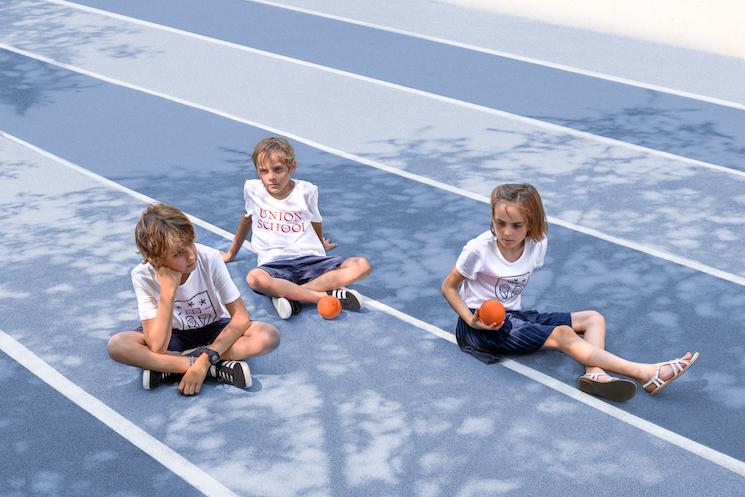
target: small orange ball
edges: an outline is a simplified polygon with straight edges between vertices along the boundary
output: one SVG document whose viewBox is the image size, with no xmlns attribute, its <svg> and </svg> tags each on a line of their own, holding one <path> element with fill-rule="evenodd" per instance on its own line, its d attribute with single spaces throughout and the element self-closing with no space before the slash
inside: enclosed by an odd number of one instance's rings
<svg viewBox="0 0 745 497">
<path fill-rule="evenodd" d="M 478 316 L 481 321 L 489 326 L 501 323 L 505 318 L 505 309 L 503 305 L 499 300 L 491 299 L 486 301 L 479 307 Z"/>
<path fill-rule="evenodd" d="M 318 312 L 323 318 L 327 320 L 331 320 L 337 317 L 340 313 L 342 309 L 341 303 L 338 298 L 331 295 L 326 295 L 319 300 L 317 306 Z"/>
</svg>

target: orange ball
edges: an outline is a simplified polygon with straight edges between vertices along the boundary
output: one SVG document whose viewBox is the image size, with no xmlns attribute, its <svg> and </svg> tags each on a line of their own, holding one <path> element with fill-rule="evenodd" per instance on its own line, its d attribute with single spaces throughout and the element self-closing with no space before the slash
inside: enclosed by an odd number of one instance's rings
<svg viewBox="0 0 745 497">
<path fill-rule="evenodd" d="M 499 300 L 491 299 L 486 301 L 479 307 L 478 316 L 481 321 L 489 326 L 501 323 L 505 318 L 505 309 L 503 305 Z"/>
<path fill-rule="evenodd" d="M 342 309 L 341 303 L 338 298 L 331 295 L 326 295 L 319 300 L 317 306 L 318 312 L 324 319 L 329 320 L 336 318 L 340 313 Z"/>
</svg>

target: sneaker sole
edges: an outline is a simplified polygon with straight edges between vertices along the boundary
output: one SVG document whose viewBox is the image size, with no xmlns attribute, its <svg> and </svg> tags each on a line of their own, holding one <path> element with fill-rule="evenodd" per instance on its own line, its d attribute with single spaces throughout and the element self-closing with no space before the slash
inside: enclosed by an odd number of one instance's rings
<svg viewBox="0 0 745 497">
<path fill-rule="evenodd" d="M 147 390 L 151 390 L 150 385 L 150 377 L 151 371 L 149 370 L 143 370 L 142 383 L 144 389 Z"/>
<path fill-rule="evenodd" d="M 246 385 L 242 387 L 243 389 L 250 388 L 252 385 L 252 379 L 250 369 L 246 361 L 239 361 L 243 374 L 245 384 Z"/>
<path fill-rule="evenodd" d="M 272 298 L 272 303 L 278 315 L 281 319 L 285 320 L 291 317 L 292 313 L 292 307 L 290 303 L 287 299 L 283 298 Z"/>
</svg>

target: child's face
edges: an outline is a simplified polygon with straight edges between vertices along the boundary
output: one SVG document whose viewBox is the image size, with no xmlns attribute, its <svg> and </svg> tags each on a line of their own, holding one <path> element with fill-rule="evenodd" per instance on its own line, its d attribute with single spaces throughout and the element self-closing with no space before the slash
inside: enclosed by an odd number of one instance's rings
<svg viewBox="0 0 745 497">
<path fill-rule="evenodd" d="M 263 155 L 259 157 L 259 163 L 256 169 L 259 178 L 269 194 L 274 197 L 281 199 L 286 197 L 292 191 L 293 185 L 291 178 L 291 174 L 295 170 L 296 164 L 294 160 L 288 164 L 285 157 L 281 154 L 275 152 L 268 155 Z"/>
<path fill-rule="evenodd" d="M 493 221 L 494 231 L 497 236 L 497 242 L 500 247 L 507 250 L 521 248 L 528 231 L 528 226 L 527 221 L 524 217 L 516 204 L 508 202 L 501 202 L 495 207 Z"/>
<path fill-rule="evenodd" d="M 197 250 L 194 242 L 189 243 L 183 243 L 177 244 L 167 250 L 165 255 L 160 262 L 164 266 L 181 273 L 187 275 L 196 269 L 196 262 Z"/>
</svg>

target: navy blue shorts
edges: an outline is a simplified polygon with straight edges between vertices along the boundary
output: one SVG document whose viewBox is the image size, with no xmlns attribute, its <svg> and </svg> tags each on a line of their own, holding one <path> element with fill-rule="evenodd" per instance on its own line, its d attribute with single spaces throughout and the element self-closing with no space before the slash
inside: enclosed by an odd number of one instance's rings
<svg viewBox="0 0 745 497">
<path fill-rule="evenodd" d="M 258 268 L 268 273 L 271 277 L 290 281 L 296 284 L 301 285 L 318 277 L 332 270 L 339 268 L 346 258 L 340 257 L 318 256 L 304 256 L 299 258 L 273 261 L 264 265 L 258 266 Z"/>
<path fill-rule="evenodd" d="M 484 363 L 490 364 L 497 361 L 501 356 L 513 354 L 527 354 L 541 349 L 548 337 L 557 326 L 562 325 L 571 326 L 571 314 L 563 312 L 555 313 L 540 313 L 536 311 L 507 311 L 504 325 L 498 330 L 481 330 L 472 328 L 459 317 L 456 329 L 456 336 L 458 345 L 463 351 L 472 355 Z M 475 308 L 470 311 L 475 312 Z"/>
<path fill-rule="evenodd" d="M 167 349 L 168 351 L 181 352 L 195 348 L 205 346 L 211 344 L 228 324 L 231 319 L 225 318 L 216 321 L 206 326 L 199 328 L 186 330 L 172 329 L 172 334 Z M 137 330 L 143 331 L 141 326 Z"/>
</svg>

